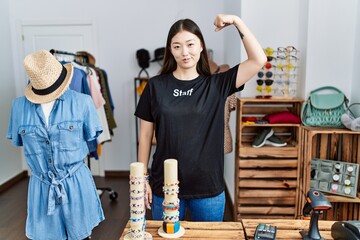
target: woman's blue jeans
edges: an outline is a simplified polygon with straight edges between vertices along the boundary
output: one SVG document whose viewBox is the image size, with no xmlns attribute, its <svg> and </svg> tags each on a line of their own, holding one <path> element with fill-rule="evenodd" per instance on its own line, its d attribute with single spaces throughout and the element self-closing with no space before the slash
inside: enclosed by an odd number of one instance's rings
<svg viewBox="0 0 360 240">
<path fill-rule="evenodd" d="M 184 200 L 180 200 L 179 219 L 184 220 L 187 208 L 189 208 L 191 216 L 191 221 L 215 221 L 219 222 L 223 221 L 224 212 L 225 208 L 225 193 L 224 192 L 214 197 L 206 198 L 192 199 Z M 152 216 L 153 220 L 162 220 L 163 212 L 162 205 L 164 198 L 153 195 L 152 202 Z"/>
</svg>

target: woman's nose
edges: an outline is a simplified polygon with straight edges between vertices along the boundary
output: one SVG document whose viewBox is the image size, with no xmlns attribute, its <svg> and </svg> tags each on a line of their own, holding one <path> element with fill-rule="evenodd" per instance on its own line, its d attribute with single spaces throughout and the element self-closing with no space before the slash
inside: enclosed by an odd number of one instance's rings
<svg viewBox="0 0 360 240">
<path fill-rule="evenodd" d="M 185 47 L 183 48 L 182 49 L 182 55 L 185 56 L 188 54 L 188 49 L 189 48 Z"/>
</svg>

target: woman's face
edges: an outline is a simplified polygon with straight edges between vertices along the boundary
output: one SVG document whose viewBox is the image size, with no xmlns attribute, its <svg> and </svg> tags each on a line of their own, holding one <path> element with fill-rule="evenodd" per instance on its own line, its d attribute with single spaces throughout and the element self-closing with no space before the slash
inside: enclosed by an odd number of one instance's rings
<svg viewBox="0 0 360 240">
<path fill-rule="evenodd" d="M 191 33 L 187 31 L 181 31 L 174 36 L 171 41 L 170 50 L 174 58 L 177 63 L 178 68 L 187 69 L 196 68 L 197 63 L 200 59 L 200 55 L 203 49 L 200 39 L 196 35 Z"/>
</svg>

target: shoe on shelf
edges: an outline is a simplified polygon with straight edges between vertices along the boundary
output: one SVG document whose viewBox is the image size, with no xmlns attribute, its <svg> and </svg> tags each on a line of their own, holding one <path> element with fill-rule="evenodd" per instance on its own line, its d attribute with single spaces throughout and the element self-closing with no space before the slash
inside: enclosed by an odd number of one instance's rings
<svg viewBox="0 0 360 240">
<path fill-rule="evenodd" d="M 273 135 L 265 141 L 265 145 L 268 145 L 278 147 L 282 147 L 287 145 L 288 144 L 284 141 L 280 139 L 274 135 Z"/>
<path fill-rule="evenodd" d="M 266 140 L 270 138 L 274 133 L 272 128 L 265 128 L 260 132 L 259 132 L 257 136 L 255 138 L 252 145 L 254 148 L 258 148 L 263 146 L 265 144 Z"/>
</svg>

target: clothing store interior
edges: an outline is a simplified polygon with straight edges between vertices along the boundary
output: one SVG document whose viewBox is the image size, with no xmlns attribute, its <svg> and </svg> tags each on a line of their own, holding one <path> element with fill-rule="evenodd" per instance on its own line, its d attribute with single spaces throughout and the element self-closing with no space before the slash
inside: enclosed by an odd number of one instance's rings
<svg viewBox="0 0 360 240">
<path fill-rule="evenodd" d="M 209 0 L 186 1 L 182 0 L 86 1 L 1 0 L 0 4 L 1 60 L 0 71 L 3 85 L 0 89 L 0 240 L 47 239 L 200 239 L 360 239 L 360 187 L 359 180 L 360 144 L 360 1 L 356 0 Z M 173 26 L 183 19 L 183 28 L 167 39 Z M 196 59 L 203 64 L 193 65 L 191 72 L 185 66 Z M 200 29 L 203 39 L 190 26 L 193 22 Z M 212 95 L 199 96 L 200 89 Z M 205 98 L 210 103 L 199 109 Z M 169 94 L 163 89 L 173 87 Z M 179 60 L 180 50 L 184 60 Z"/>
</svg>

